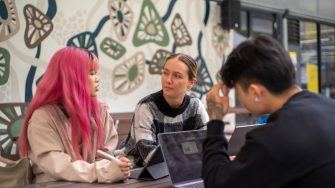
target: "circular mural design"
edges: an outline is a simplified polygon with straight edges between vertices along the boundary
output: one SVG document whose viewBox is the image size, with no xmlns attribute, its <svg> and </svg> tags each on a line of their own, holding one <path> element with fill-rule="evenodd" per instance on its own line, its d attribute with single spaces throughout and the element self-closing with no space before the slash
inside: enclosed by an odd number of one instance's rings
<svg viewBox="0 0 335 188">
<path fill-rule="evenodd" d="M 2 42 L 8 39 L 12 36 L 16 34 L 18 32 L 20 25 L 19 18 L 18 16 L 16 7 L 15 2 L 14 0 L 1 0 L 0 3 L 0 42 Z"/>
<path fill-rule="evenodd" d="M 118 94 L 125 94 L 129 93 L 133 91 L 137 88 L 143 83 L 145 74 L 145 58 L 143 52 L 139 52 L 136 54 L 128 60 L 114 68 L 113 73 L 112 72 L 113 80 L 112 78 L 113 84 L 113 91 Z"/>
<path fill-rule="evenodd" d="M 126 3 L 125 1 L 121 0 L 110 0 L 108 4 L 110 18 L 113 24 L 115 33 L 116 33 L 116 36 L 119 40 L 124 41 L 126 40 L 130 30 L 133 23 L 133 13 L 131 9 Z"/>
<path fill-rule="evenodd" d="M 17 141 L 22 125 L 24 118 L 25 113 L 27 109 L 27 103 L 2 103 L 4 104 L 0 104 L 0 134 L 1 154 L 2 156 L 9 159 L 15 160 L 19 159 L 19 157 Z"/>
<path fill-rule="evenodd" d="M 73 46 L 82 48 L 86 49 L 91 52 L 97 55 L 95 56 L 98 56 L 98 54 L 95 39 L 92 33 L 90 32 L 83 32 L 69 39 L 67 43 L 67 46 Z"/>
<path fill-rule="evenodd" d="M 216 52 L 219 57 L 224 57 L 225 55 L 225 51 L 229 46 L 229 31 L 224 30 L 219 26 L 214 26 L 213 29 L 213 33 L 212 44 Z"/>
</svg>

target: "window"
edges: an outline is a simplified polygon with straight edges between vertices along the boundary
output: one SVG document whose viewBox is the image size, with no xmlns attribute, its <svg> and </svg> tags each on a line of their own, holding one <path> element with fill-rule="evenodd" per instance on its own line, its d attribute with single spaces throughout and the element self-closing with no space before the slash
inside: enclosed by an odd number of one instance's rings
<svg viewBox="0 0 335 188">
<path fill-rule="evenodd" d="M 318 93 L 319 92 L 318 83 L 318 71 L 317 48 L 317 24 L 314 22 L 309 22 L 301 21 L 300 24 L 300 48 L 301 52 L 300 73 L 300 77 L 301 85 L 303 89 L 307 89 L 310 91 Z"/>
<path fill-rule="evenodd" d="M 335 99 L 335 27 L 324 25 L 320 25 L 320 35 L 321 53 L 320 74 L 321 72 L 320 81 L 321 86 L 320 84 L 321 93 L 328 97 Z"/>
</svg>

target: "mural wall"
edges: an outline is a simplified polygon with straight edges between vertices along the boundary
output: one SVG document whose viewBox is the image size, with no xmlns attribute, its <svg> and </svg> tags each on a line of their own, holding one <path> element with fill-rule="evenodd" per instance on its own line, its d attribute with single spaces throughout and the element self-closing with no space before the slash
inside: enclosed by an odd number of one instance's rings
<svg viewBox="0 0 335 188">
<path fill-rule="evenodd" d="M 104 0 L 97 1 L 87 0 L 27 0 L 23 1 L 7 0 L 0 0 L 0 102 L 23 102 L 30 101 L 36 89 L 36 85 L 41 78 L 52 55 L 62 47 L 72 45 L 88 49 L 96 54 L 100 61 L 101 67 L 98 74 L 100 78 L 100 86 L 99 97 L 109 104 L 110 112 L 132 112 L 136 104 L 142 97 L 161 89 L 160 78 L 162 66 L 166 57 L 172 53 L 182 52 L 190 55 L 196 59 L 200 68 L 196 86 L 192 89 L 191 94 L 202 99 L 212 85 L 217 82 L 217 72 L 224 60 L 225 56 L 231 49 L 230 33 L 220 28 L 220 9 L 217 3 L 204 0 Z"/>
</svg>

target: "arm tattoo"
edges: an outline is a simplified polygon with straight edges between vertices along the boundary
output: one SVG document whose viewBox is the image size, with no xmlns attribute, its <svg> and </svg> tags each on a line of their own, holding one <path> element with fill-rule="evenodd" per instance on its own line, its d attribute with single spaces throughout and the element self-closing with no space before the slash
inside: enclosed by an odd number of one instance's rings
<svg viewBox="0 0 335 188">
<path fill-rule="evenodd" d="M 223 104 L 215 102 L 216 101 L 211 100 L 207 100 L 207 108 L 208 114 L 211 120 L 222 120 L 224 115 L 224 108 Z"/>
</svg>

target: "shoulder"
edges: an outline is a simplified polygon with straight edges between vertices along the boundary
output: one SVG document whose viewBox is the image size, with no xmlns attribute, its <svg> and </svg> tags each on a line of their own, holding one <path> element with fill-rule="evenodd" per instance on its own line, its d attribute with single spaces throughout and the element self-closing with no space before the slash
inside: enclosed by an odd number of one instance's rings
<svg viewBox="0 0 335 188">
<path fill-rule="evenodd" d="M 318 106 L 324 106 L 324 107 L 328 106 L 335 107 L 335 101 L 319 94 L 312 93 L 308 91 L 304 90 L 300 92 L 291 97 L 284 106 L 285 107 L 289 106 L 291 110 L 292 109 L 302 109 L 306 110 L 306 107 L 311 106 L 309 107 Z M 309 108 L 312 109 L 314 108 Z"/>
<path fill-rule="evenodd" d="M 195 105 L 195 104 L 198 105 L 200 104 L 198 103 L 202 103 L 200 99 L 199 98 L 187 95 L 185 96 L 188 97 L 191 103 Z"/>
<path fill-rule="evenodd" d="M 60 109 L 57 105 L 53 104 L 47 104 L 49 105 L 45 105 L 38 108 L 33 112 L 31 119 L 33 118 L 37 118 L 40 119 L 48 117 L 56 114 L 59 109 L 60 111 Z"/>
<path fill-rule="evenodd" d="M 162 97 L 162 91 L 160 91 L 162 90 L 158 91 L 154 93 L 152 93 L 148 95 L 141 99 L 138 103 L 139 104 L 147 103 L 156 101 L 157 100 Z"/>
<path fill-rule="evenodd" d="M 157 101 L 161 100 L 162 96 L 162 92 L 161 91 L 157 91 L 159 92 L 156 92 L 146 96 L 143 98 L 137 103 L 135 111 L 147 111 L 154 110 L 154 112 L 157 108 L 158 110 L 157 105 Z"/>
<path fill-rule="evenodd" d="M 202 102 L 199 98 L 190 96 L 188 96 L 190 100 L 189 106 L 190 105 L 192 107 L 202 110 L 202 109 L 206 109 L 205 108 Z"/>
<path fill-rule="evenodd" d="M 159 97 L 159 93 L 157 92 L 155 93 L 153 93 L 141 99 L 136 105 L 134 115 L 135 113 L 135 118 L 141 118 L 139 119 L 147 118 L 151 118 L 156 115 L 155 114 L 159 113 L 159 110 L 157 105 L 156 102 Z"/>
<path fill-rule="evenodd" d="M 60 113 L 62 113 L 60 109 L 57 105 L 51 104 L 49 105 L 45 105 L 41 107 L 40 107 L 34 111 L 29 121 L 29 125 L 28 128 L 29 132 L 33 130 L 40 130 L 53 129 L 52 127 L 59 124 L 61 122 Z"/>
</svg>

